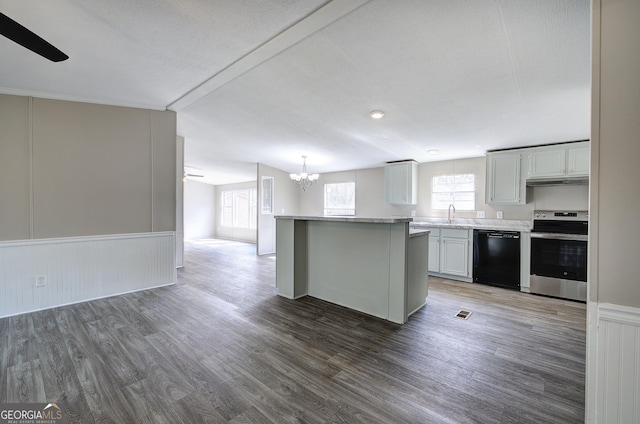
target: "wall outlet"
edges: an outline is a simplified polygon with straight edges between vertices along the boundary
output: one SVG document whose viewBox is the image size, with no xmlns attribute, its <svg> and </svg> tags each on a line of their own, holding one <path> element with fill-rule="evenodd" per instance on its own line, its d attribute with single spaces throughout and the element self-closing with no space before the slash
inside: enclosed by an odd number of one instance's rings
<svg viewBox="0 0 640 424">
<path fill-rule="evenodd" d="M 36 284 L 35 282 L 36 287 L 41 287 L 46 286 L 46 275 L 40 275 L 36 276 Z"/>
<path fill-rule="evenodd" d="M 416 215 L 416 210 L 411 210 L 411 217 L 415 217 Z"/>
<path fill-rule="evenodd" d="M 477 211 L 476 216 L 477 214 L 477 218 L 485 218 L 485 211 Z"/>
<path fill-rule="evenodd" d="M 497 211 L 497 217 L 498 219 L 502 219 L 503 217 L 503 211 Z"/>
</svg>

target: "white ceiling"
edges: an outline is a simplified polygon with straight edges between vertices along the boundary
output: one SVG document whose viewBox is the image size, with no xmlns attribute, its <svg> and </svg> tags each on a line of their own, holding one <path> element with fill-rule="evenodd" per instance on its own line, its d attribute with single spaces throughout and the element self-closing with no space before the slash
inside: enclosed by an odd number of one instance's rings
<svg viewBox="0 0 640 424">
<path fill-rule="evenodd" d="M 256 161 L 291 172 L 300 172 L 302 154 L 308 155 L 309 172 L 325 172 L 381 166 L 387 161 L 412 158 L 420 162 L 478 156 L 487 150 L 590 138 L 590 0 L 231 0 L 0 0 L 1 11 L 45 38 L 71 57 L 66 62 L 52 63 L 0 36 L 0 92 L 177 111 L 178 133 L 186 139 L 185 162 L 207 182 L 218 184 L 256 179 Z M 385 111 L 385 118 L 374 122 L 368 113 L 376 108 Z M 429 156 L 428 149 L 439 149 L 440 155 Z"/>
</svg>

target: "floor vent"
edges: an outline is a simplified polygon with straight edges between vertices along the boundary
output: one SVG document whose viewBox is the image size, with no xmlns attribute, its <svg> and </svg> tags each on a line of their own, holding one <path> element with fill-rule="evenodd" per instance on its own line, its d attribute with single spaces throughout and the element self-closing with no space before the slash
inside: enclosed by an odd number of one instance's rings
<svg viewBox="0 0 640 424">
<path fill-rule="evenodd" d="M 471 312 L 462 310 L 456 314 L 456 317 L 464 319 L 466 319 L 470 316 Z"/>
</svg>

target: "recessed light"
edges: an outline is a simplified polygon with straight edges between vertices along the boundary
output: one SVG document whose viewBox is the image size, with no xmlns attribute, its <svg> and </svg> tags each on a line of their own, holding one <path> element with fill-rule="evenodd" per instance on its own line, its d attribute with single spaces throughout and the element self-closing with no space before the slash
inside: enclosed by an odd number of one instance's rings
<svg viewBox="0 0 640 424">
<path fill-rule="evenodd" d="M 385 115 L 383 111 L 377 110 L 373 110 L 375 111 L 370 112 L 370 117 L 374 119 L 381 119 Z"/>
<path fill-rule="evenodd" d="M 430 155 L 437 155 L 439 152 L 439 150 L 435 149 L 431 149 L 426 152 Z"/>
</svg>

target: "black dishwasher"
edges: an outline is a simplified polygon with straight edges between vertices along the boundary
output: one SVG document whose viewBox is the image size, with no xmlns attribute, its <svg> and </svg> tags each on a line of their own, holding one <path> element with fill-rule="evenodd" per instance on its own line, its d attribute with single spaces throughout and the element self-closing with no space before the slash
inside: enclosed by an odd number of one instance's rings
<svg viewBox="0 0 640 424">
<path fill-rule="evenodd" d="M 520 290 L 520 233 L 511 231 L 479 230 L 474 230 L 473 263 L 473 282 L 502 287 L 511 289 Z"/>
</svg>

